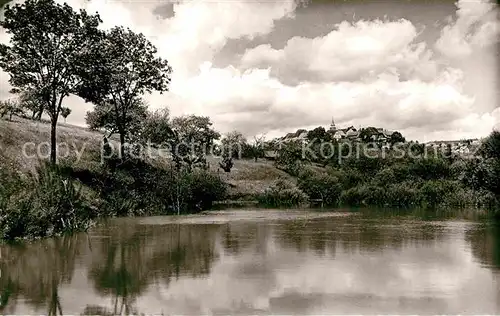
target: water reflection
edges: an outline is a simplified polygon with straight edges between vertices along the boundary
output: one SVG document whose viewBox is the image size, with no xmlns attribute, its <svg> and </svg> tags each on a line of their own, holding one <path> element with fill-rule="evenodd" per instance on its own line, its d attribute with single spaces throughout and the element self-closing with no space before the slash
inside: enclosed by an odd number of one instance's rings
<svg viewBox="0 0 500 316">
<path fill-rule="evenodd" d="M 420 216 L 414 213 L 328 213 L 269 211 L 234 211 L 211 216 L 194 216 L 181 218 L 119 219 L 106 223 L 90 233 L 42 241 L 21 246 L 1 246 L 0 314 L 82 314 L 103 315 L 147 313 L 152 314 L 295 314 L 406 313 L 500 313 L 499 273 L 500 269 L 500 227 L 489 220 L 451 220 L 446 216 Z"/>
<path fill-rule="evenodd" d="M 1 294 L 0 313 L 9 314 L 16 312 L 16 306 L 22 296 L 25 302 L 37 310 L 45 306 L 45 313 L 51 315 L 62 314 L 63 310 L 60 302 L 59 289 L 62 284 L 70 284 L 75 271 L 76 261 L 80 254 L 86 250 L 88 240 L 84 234 L 51 239 L 24 245 L 4 246 L 0 248 L 0 266 L 1 276 L 0 280 Z"/>
</svg>

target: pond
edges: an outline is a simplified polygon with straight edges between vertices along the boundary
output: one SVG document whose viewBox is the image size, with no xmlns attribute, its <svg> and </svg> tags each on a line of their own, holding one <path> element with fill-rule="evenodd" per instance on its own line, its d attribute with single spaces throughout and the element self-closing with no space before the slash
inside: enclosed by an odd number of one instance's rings
<svg viewBox="0 0 500 316">
<path fill-rule="evenodd" d="M 339 210 L 331 211 L 234 209 L 187 216 L 112 219 L 102 223 L 87 234 L 80 234 L 19 245 L 0 247 L 0 314 L 129 314 L 133 313 L 198 315 L 203 314 L 448 314 L 500 314 L 500 226 L 492 220 L 475 216 L 473 212 L 452 213 L 357 210 Z"/>
</svg>

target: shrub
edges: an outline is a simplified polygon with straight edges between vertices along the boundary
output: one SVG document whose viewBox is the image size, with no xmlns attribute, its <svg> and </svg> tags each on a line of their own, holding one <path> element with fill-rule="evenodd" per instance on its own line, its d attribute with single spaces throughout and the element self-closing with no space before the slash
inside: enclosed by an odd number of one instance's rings
<svg viewBox="0 0 500 316">
<path fill-rule="evenodd" d="M 421 199 L 418 190 L 409 182 L 398 183 L 392 184 L 387 187 L 386 194 L 385 198 L 388 205 L 396 207 L 416 207 L 420 205 Z"/>
<path fill-rule="evenodd" d="M 394 172 L 392 168 L 385 168 L 377 172 L 372 181 L 373 186 L 386 187 L 396 182 L 396 177 Z"/>
<path fill-rule="evenodd" d="M 114 216 L 162 215 L 185 212 L 194 212 L 209 208 L 215 200 L 221 200 L 225 198 L 227 193 L 227 186 L 218 176 L 203 170 L 195 169 L 191 172 L 184 170 L 178 170 L 169 166 L 153 165 L 142 160 L 134 160 L 130 159 L 116 165 L 115 170 L 108 170 L 106 166 L 102 166 L 92 171 L 88 170 L 73 170 L 71 174 L 86 183 L 97 191 L 101 201 L 100 206 L 103 215 Z"/>
<path fill-rule="evenodd" d="M 297 141 L 295 142 L 291 142 L 284 145 L 278 151 L 278 155 L 275 164 L 276 168 L 280 169 L 288 173 L 293 176 L 297 176 L 303 168 L 303 162 L 301 142 Z"/>
<path fill-rule="evenodd" d="M 349 189 L 359 185 L 364 182 L 364 178 L 360 172 L 356 170 L 352 169 L 346 169 L 344 170 L 333 171 L 329 173 L 331 174 L 329 175 L 337 177 L 342 185 L 343 189 Z"/>
<path fill-rule="evenodd" d="M 267 206 L 274 207 L 284 207 L 298 206 L 308 201 L 307 195 L 288 181 L 284 180 L 278 180 L 274 185 L 264 191 L 258 198 L 259 203 Z"/>
<path fill-rule="evenodd" d="M 350 157 L 343 162 L 344 167 L 349 169 L 353 169 L 363 174 L 369 175 L 373 175 L 379 171 L 380 169 L 384 167 L 385 162 L 383 158 L 379 157 L 375 157 L 374 153 L 366 155 L 363 153 L 356 157 Z M 378 151 L 377 154 L 378 156 Z M 369 155 L 374 155 L 372 156 Z"/>
<path fill-rule="evenodd" d="M 450 167 L 444 160 L 436 158 L 422 158 L 416 159 L 410 164 L 410 174 L 425 180 L 432 180 L 445 179 L 450 177 L 451 173 Z"/>
<path fill-rule="evenodd" d="M 302 172 L 299 176 L 298 183 L 298 187 L 312 199 L 321 199 L 324 205 L 338 205 L 338 200 L 342 191 L 342 187 L 338 178 L 330 175 L 326 173 L 321 173 L 308 170 L 309 171 Z"/>
<path fill-rule="evenodd" d="M 461 208 L 468 207 L 473 207 L 478 206 L 478 202 L 477 198 L 472 190 L 462 187 L 458 187 L 445 194 L 443 198 L 442 206 L 457 207 Z"/>
<path fill-rule="evenodd" d="M 477 208 L 478 207 L 483 207 L 487 209 L 494 209 L 499 206 L 499 201 L 497 196 L 491 192 L 486 190 L 481 190 L 479 191 L 475 191 L 474 193 Z"/>
<path fill-rule="evenodd" d="M 408 163 L 395 163 L 391 168 L 393 172 L 396 179 L 396 181 L 401 182 L 410 180 L 414 180 L 415 178 L 411 171 L 410 166 Z"/>
<path fill-rule="evenodd" d="M 96 214 L 89 206 L 81 193 L 81 185 L 61 174 L 59 168 L 43 164 L 37 169 L 37 173 L 22 182 L 23 190 L 11 190 L 6 197 L 4 195 L 0 217 L 0 226 L 1 238 L 10 240 L 23 237 L 32 238 L 51 236 L 74 231 L 84 231 L 91 226 Z"/>
<path fill-rule="evenodd" d="M 227 196 L 227 185 L 218 176 L 202 170 L 196 170 L 192 173 L 187 175 L 189 184 L 188 187 L 188 197 L 186 205 L 187 209 L 197 209 L 201 210 L 211 208 L 214 201 L 219 201 L 225 199 Z"/>
<path fill-rule="evenodd" d="M 343 191 L 340 197 L 340 201 L 342 205 L 353 206 L 361 206 L 365 205 L 377 206 L 381 206 L 385 204 L 385 194 L 383 189 L 378 187 L 365 185 L 361 185 L 356 187 Z"/>
<path fill-rule="evenodd" d="M 454 181 L 446 180 L 432 180 L 430 181 L 426 181 L 420 189 L 420 192 L 424 206 L 429 207 L 434 207 L 440 204 L 445 204 L 447 196 L 449 197 L 453 194 L 455 194 L 459 187 L 458 183 Z"/>
<path fill-rule="evenodd" d="M 360 187 L 354 187 L 347 190 L 343 191 L 340 197 L 340 202 L 342 205 L 353 206 L 360 206 L 363 204 L 364 198 L 364 194 Z"/>
</svg>

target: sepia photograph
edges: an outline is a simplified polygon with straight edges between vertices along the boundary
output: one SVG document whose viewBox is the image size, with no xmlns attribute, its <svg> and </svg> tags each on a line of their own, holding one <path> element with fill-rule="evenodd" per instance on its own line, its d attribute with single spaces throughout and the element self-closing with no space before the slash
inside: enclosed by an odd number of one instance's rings
<svg viewBox="0 0 500 316">
<path fill-rule="evenodd" d="M 496 315 L 500 315 L 500 13 L 498 1 L 488 0 L 0 0 L 0 315 Z"/>
</svg>

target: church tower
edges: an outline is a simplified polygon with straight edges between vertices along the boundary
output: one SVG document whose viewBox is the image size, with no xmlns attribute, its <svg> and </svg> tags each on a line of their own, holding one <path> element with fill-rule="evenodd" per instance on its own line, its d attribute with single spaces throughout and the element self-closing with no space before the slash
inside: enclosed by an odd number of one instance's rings
<svg viewBox="0 0 500 316">
<path fill-rule="evenodd" d="M 330 125 L 329 132 L 333 132 L 332 133 L 336 132 L 337 129 L 333 118 L 332 116 L 331 124 Z"/>
</svg>

